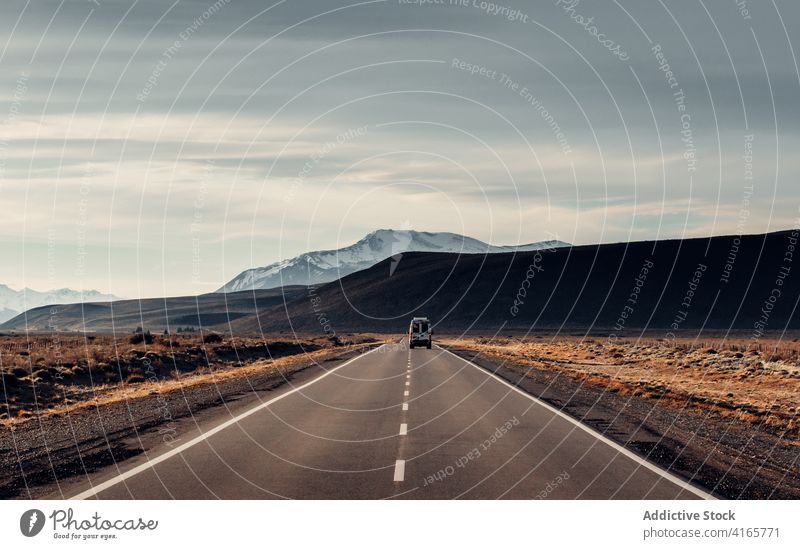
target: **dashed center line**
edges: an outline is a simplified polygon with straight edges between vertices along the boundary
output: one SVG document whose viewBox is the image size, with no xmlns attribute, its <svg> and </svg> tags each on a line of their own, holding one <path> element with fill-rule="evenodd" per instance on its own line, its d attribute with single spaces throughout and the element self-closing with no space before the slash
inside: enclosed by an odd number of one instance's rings
<svg viewBox="0 0 800 549">
<path fill-rule="evenodd" d="M 405 460 L 398 459 L 395 463 L 394 476 L 394 482 L 403 482 L 405 475 Z M 407 371 L 405 384 L 406 388 L 404 392 L 404 397 L 408 397 L 410 393 L 408 389 L 410 385 L 411 357 L 409 353 L 408 360 Z M 408 423 L 400 423 L 399 436 L 406 436 L 408 432 Z M 402 411 L 405 412 L 410 408 L 408 402 L 402 402 Z M 401 417 L 405 420 L 405 414 Z M 402 454 L 402 449 L 400 453 Z"/>
<path fill-rule="evenodd" d="M 404 481 L 405 465 L 405 460 L 396 460 L 395 468 L 394 473 L 394 482 L 400 482 Z"/>
</svg>

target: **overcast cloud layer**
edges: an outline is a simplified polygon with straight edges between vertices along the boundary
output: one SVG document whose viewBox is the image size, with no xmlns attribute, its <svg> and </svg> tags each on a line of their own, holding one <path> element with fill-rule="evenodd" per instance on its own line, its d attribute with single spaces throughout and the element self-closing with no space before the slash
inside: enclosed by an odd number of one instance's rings
<svg viewBox="0 0 800 549">
<path fill-rule="evenodd" d="M 41 289 L 70 285 L 130 297 L 211 292 L 242 270 L 308 251 L 349 245 L 374 228 L 404 228 L 461 233 L 496 244 L 514 244 L 556 238 L 577 244 L 770 231 L 799 225 L 800 181 L 800 84 L 796 56 L 800 7 L 796 2 L 748 2 L 744 13 L 735 1 L 595 2 L 438 2 L 240 1 L 4 1 L 0 6 L 0 201 L 0 283 Z"/>
</svg>

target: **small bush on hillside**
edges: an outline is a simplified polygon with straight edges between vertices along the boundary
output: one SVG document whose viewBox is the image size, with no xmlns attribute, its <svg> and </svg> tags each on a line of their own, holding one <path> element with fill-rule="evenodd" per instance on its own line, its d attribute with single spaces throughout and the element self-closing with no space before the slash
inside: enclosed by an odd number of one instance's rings
<svg viewBox="0 0 800 549">
<path fill-rule="evenodd" d="M 205 335 L 203 339 L 203 342 L 207 344 L 210 343 L 218 343 L 223 341 L 223 337 L 218 334 L 213 333 Z"/>
<path fill-rule="evenodd" d="M 135 333 L 128 341 L 132 344 L 142 344 L 140 343 L 153 344 L 154 338 L 149 330 L 148 331 Z"/>
</svg>

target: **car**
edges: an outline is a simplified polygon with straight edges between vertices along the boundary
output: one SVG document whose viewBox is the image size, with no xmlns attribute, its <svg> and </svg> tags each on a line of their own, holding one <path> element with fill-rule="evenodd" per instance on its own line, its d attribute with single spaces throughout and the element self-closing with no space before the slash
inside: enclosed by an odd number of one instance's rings
<svg viewBox="0 0 800 549">
<path fill-rule="evenodd" d="M 427 347 L 427 349 L 431 349 L 432 345 L 432 340 L 433 330 L 430 322 L 427 317 L 414 317 L 411 321 L 408 334 L 410 348 L 421 346 Z"/>
</svg>

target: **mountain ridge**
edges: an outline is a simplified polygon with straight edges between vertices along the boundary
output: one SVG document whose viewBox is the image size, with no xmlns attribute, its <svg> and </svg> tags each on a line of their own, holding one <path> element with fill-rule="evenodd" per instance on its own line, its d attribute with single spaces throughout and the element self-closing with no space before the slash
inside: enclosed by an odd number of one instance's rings
<svg viewBox="0 0 800 549">
<path fill-rule="evenodd" d="M 27 287 L 20 290 L 15 290 L 5 284 L 0 284 L 0 324 L 28 310 L 47 305 L 82 303 L 90 303 L 114 301 L 122 299 L 111 294 L 104 294 L 96 290 L 74 290 L 66 287 L 43 291 L 38 291 Z"/>
<path fill-rule="evenodd" d="M 379 229 L 371 232 L 355 243 L 341 248 L 308 252 L 261 267 L 246 269 L 220 288 L 216 293 L 227 293 L 258 289 L 270 289 L 288 285 L 308 285 L 323 284 L 371 267 L 383 260 L 410 252 L 436 252 L 469 254 L 518 252 L 570 246 L 558 240 L 551 240 L 520 245 L 504 246 L 492 245 L 470 237 L 449 232 L 432 232 L 401 229 Z"/>
<path fill-rule="evenodd" d="M 800 235 L 800 229 L 756 235 L 735 235 L 583 245 L 549 250 L 487 255 L 411 252 L 327 284 L 167 298 L 116 301 L 112 304 L 46 306 L 26 312 L 0 326 L 4 330 L 50 331 L 55 309 L 59 330 L 129 333 L 138 326 L 155 331 L 189 326 L 233 334 L 298 333 L 334 335 L 361 332 L 403 333 L 411 316 L 429 316 L 440 333 L 573 330 L 613 337 L 635 336 L 655 330 L 667 334 L 698 334 L 707 330 L 744 330 L 755 345 L 765 331 L 800 330 L 800 317 L 794 308 L 800 301 L 800 273 L 781 274 L 787 249 L 793 253 Z M 770 303 L 770 290 L 780 284 L 781 294 L 776 303 Z M 763 319 L 765 303 L 771 307 L 768 318 Z"/>
<path fill-rule="evenodd" d="M 282 307 L 260 312 L 257 318 L 240 318 L 230 324 L 234 332 L 318 331 L 324 318 L 324 329 L 342 331 L 403 332 L 411 316 L 429 316 L 444 331 L 481 330 L 487 331 L 536 329 L 605 332 L 612 336 L 637 335 L 643 330 L 661 330 L 668 335 L 703 330 L 748 330 L 756 343 L 764 331 L 800 330 L 800 318 L 793 307 L 800 302 L 800 272 L 780 279 L 785 254 L 797 244 L 799 229 L 756 235 L 735 235 L 574 246 L 549 252 L 527 252 L 484 256 L 426 253 L 408 253 L 390 276 L 387 270 L 390 260 L 315 289 L 313 302 L 306 295 L 288 302 Z M 781 297 L 777 303 L 770 302 L 770 289 L 780 283 Z M 772 308 L 764 320 L 765 302 Z M 735 262 L 731 264 L 731 250 L 735 251 Z"/>
</svg>

